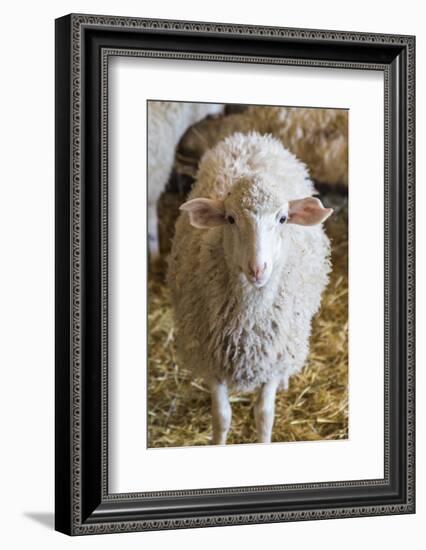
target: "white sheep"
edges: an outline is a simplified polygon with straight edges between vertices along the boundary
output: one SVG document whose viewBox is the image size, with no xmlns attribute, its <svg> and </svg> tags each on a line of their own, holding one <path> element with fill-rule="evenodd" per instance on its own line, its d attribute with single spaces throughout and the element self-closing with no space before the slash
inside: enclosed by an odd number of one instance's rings
<svg viewBox="0 0 426 550">
<path fill-rule="evenodd" d="M 333 212 L 312 195 L 315 190 L 304 165 L 276 139 L 268 135 L 237 133 L 227 138 L 205 154 L 200 164 L 196 182 L 187 202 L 182 205 L 169 260 L 168 278 L 174 311 L 178 360 L 181 365 L 190 369 L 195 376 L 202 376 L 212 391 L 213 444 L 225 444 L 231 420 L 228 390 L 245 391 L 260 389 L 254 412 L 259 442 L 271 441 L 276 390 L 280 387 L 286 388 L 290 376 L 303 368 L 308 352 L 312 318 L 319 308 L 322 291 L 328 282 L 330 243 L 320 224 Z"/>
<path fill-rule="evenodd" d="M 166 185 L 172 170 L 176 146 L 184 132 L 192 125 L 210 114 L 219 114 L 224 107 L 219 104 L 155 101 L 148 101 L 148 108 L 148 223 L 148 234 L 150 255 L 152 259 L 159 256 L 159 248 L 157 214 L 157 202 Z"/>
</svg>

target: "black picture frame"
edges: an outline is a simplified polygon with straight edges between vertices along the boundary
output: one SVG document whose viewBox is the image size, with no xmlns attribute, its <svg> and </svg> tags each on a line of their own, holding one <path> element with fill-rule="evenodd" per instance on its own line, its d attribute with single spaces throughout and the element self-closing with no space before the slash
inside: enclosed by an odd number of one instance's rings
<svg viewBox="0 0 426 550">
<path fill-rule="evenodd" d="M 71 535 L 77 535 L 240 524 L 414 513 L 415 509 L 414 395 L 415 387 L 414 358 L 414 322 L 415 80 L 415 36 L 301 29 L 71 14 L 56 20 L 56 374 L 55 378 L 56 530 Z M 135 51 L 145 57 L 309 66 L 383 71 L 385 84 L 385 195 L 385 388 L 384 479 L 355 481 L 145 493 L 109 494 L 107 463 L 107 404 L 108 400 L 107 357 L 107 168 L 105 147 L 108 107 L 106 90 L 108 57 L 112 55 L 135 55 Z"/>
</svg>

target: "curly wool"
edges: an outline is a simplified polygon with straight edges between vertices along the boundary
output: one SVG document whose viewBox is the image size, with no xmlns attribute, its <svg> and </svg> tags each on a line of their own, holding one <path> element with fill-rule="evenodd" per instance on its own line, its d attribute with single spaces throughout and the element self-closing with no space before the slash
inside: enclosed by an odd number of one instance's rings
<svg viewBox="0 0 426 550">
<path fill-rule="evenodd" d="M 319 183 L 348 186 L 348 114 L 346 110 L 316 108 L 301 108 L 258 106 L 250 106 L 245 111 L 225 117 L 220 121 L 211 121 L 197 125 L 197 132 L 188 132 L 183 141 L 182 148 L 187 151 L 193 151 L 199 158 L 210 148 L 226 137 L 236 132 L 248 133 L 252 131 L 256 131 L 262 134 L 271 134 L 308 166 L 312 178 Z"/>
<path fill-rule="evenodd" d="M 312 317 L 319 308 L 322 292 L 328 281 L 330 248 L 328 239 L 321 226 L 303 227 L 295 225 L 286 226 L 289 253 L 286 262 L 278 262 L 267 284 L 260 288 L 253 287 L 238 273 L 229 268 L 224 253 L 223 242 L 226 225 L 202 230 L 190 226 L 187 215 L 183 212 L 178 219 L 169 262 L 168 277 L 175 317 L 178 361 L 193 372 L 194 376 L 201 376 L 207 381 L 213 378 L 224 380 L 237 391 L 250 391 L 274 378 L 278 378 L 282 386 L 286 387 L 290 376 L 303 368 L 308 352 Z M 189 198 L 206 197 L 222 199 L 227 207 L 242 208 L 255 212 L 314 194 L 314 190 L 305 166 L 276 139 L 255 133 L 246 135 L 235 134 L 220 143 L 203 157 L 196 182 Z"/>
</svg>

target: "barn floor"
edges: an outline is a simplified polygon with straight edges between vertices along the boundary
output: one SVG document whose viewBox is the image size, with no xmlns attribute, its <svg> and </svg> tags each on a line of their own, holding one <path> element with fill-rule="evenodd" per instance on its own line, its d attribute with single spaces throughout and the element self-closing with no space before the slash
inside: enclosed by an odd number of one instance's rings
<svg viewBox="0 0 426 550">
<path fill-rule="evenodd" d="M 328 440 L 346 439 L 348 435 L 348 250 L 347 195 L 333 191 L 321 194 L 324 205 L 335 207 L 335 214 L 325 223 L 326 230 L 332 241 L 332 271 L 329 284 L 323 296 L 321 310 L 314 319 L 311 343 L 311 352 L 306 365 L 299 375 L 292 378 L 288 390 L 279 392 L 276 399 L 276 412 L 273 436 L 273 442 Z M 174 349 L 174 332 L 168 289 L 164 282 L 165 274 L 165 262 L 161 261 L 151 267 L 148 284 L 149 306 L 148 321 L 149 325 L 148 398 L 148 447 L 172 447 L 210 444 L 211 432 L 210 397 L 207 389 L 200 380 L 192 380 L 183 365 L 176 365 Z M 256 441 L 256 436 L 252 409 L 255 396 L 232 394 L 231 399 L 233 415 L 228 444 L 252 443 Z M 168 219 L 162 231 L 163 248 L 167 250 L 169 235 L 165 234 L 165 227 L 171 227 L 170 219 L 176 215 L 178 206 L 184 197 L 175 193 L 164 193 L 160 204 L 163 214 L 160 219 Z"/>
</svg>

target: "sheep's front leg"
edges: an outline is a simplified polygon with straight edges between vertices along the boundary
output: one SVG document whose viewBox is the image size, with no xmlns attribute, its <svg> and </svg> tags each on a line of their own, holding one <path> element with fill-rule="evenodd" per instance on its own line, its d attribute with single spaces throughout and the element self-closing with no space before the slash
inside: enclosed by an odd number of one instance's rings
<svg viewBox="0 0 426 550">
<path fill-rule="evenodd" d="M 262 385 L 254 407 L 254 413 L 256 426 L 258 437 L 258 441 L 262 443 L 271 443 L 272 430 L 274 421 L 275 407 L 275 398 L 277 389 L 279 382 L 278 380 L 273 380 Z"/>
<path fill-rule="evenodd" d="M 150 258 L 151 261 L 154 261 L 158 259 L 160 255 L 159 242 L 158 228 L 157 209 L 156 203 L 148 203 L 148 243 Z"/>
<path fill-rule="evenodd" d="M 217 381 L 211 381 L 211 388 L 212 412 L 212 422 L 213 432 L 212 443 L 215 444 L 221 445 L 225 444 L 228 432 L 231 424 L 232 412 L 229 401 L 228 390 L 226 383 Z"/>
</svg>

